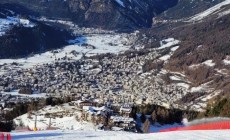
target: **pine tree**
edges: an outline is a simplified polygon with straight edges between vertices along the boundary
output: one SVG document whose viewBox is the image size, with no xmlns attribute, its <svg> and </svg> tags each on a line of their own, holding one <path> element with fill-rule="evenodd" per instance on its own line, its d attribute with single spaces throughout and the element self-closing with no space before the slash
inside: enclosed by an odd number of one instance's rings
<svg viewBox="0 0 230 140">
<path fill-rule="evenodd" d="M 135 121 L 137 118 L 136 114 L 137 112 L 137 108 L 133 106 L 132 109 L 131 113 L 130 114 L 130 115 Z"/>
<path fill-rule="evenodd" d="M 144 114 L 142 113 L 140 117 L 142 123 L 144 123 L 146 120 L 146 118 Z"/>
<path fill-rule="evenodd" d="M 151 115 L 152 122 L 155 123 L 157 120 L 157 116 L 155 111 L 153 111 Z"/>
</svg>

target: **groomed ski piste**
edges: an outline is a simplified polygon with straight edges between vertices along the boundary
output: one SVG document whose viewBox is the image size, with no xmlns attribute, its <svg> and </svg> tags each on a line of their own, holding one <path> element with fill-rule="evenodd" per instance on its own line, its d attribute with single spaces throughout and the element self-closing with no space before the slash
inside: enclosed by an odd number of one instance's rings
<svg viewBox="0 0 230 140">
<path fill-rule="evenodd" d="M 49 131 L 29 132 L 11 133 L 12 139 L 13 140 L 229 140 L 230 138 L 230 130 L 214 130 L 184 131 L 165 132 L 146 134 L 139 134 L 122 132 L 108 131 L 72 131 L 70 130 L 66 131 L 56 130 L 54 131 Z"/>
<path fill-rule="evenodd" d="M 197 120 L 190 122 L 185 121 L 184 127 L 178 127 L 162 129 L 161 131 L 157 131 L 152 133 L 146 134 L 133 133 L 121 131 L 107 131 L 99 130 L 95 129 L 95 130 L 89 128 L 80 130 L 55 130 L 35 131 L 37 132 L 29 131 L 22 132 L 14 131 L 11 134 L 12 140 L 69 140 L 98 140 L 230 140 L 230 118 L 224 118 L 216 117 L 218 118 L 203 119 Z"/>
</svg>

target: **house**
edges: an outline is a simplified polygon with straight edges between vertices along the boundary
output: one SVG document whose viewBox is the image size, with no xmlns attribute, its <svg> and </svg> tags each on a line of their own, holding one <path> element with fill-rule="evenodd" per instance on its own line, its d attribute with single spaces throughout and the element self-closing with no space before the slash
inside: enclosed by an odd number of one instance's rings
<svg viewBox="0 0 230 140">
<path fill-rule="evenodd" d="M 128 104 L 123 104 L 120 109 L 120 115 L 123 116 L 129 117 L 130 114 L 132 110 L 132 105 Z"/>
<path fill-rule="evenodd" d="M 81 108 L 83 108 L 83 106 L 95 106 L 96 104 L 97 103 L 92 101 L 86 100 L 84 101 L 78 101 L 78 106 Z"/>
<path fill-rule="evenodd" d="M 136 125 L 136 123 L 134 119 L 129 117 L 115 116 L 111 116 L 109 120 L 109 125 L 113 127 L 116 126 L 114 127 L 118 127 L 129 130 L 134 129 L 135 129 Z"/>
<path fill-rule="evenodd" d="M 86 121 L 91 121 L 96 124 L 105 124 L 106 122 L 107 115 L 109 111 L 105 106 L 100 107 L 88 106 L 83 106 L 82 109 L 83 109 L 82 116 L 81 118 Z"/>
</svg>

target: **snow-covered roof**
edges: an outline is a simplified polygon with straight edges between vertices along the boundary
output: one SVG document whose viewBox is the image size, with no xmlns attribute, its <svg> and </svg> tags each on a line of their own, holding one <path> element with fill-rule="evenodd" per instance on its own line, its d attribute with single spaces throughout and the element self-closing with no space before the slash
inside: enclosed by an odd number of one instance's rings
<svg viewBox="0 0 230 140">
<path fill-rule="evenodd" d="M 113 122 L 134 122 L 134 119 L 132 118 L 119 116 L 112 116 L 109 118 L 113 120 Z"/>
<path fill-rule="evenodd" d="M 131 112 L 132 110 L 132 106 L 129 104 L 125 104 L 121 106 L 120 111 L 120 112 L 124 111 L 127 112 Z"/>
</svg>

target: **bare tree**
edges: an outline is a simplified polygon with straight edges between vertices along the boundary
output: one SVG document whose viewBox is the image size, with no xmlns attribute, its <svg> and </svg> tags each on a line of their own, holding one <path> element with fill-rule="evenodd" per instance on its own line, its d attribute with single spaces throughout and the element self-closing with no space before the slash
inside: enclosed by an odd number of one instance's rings
<svg viewBox="0 0 230 140">
<path fill-rule="evenodd" d="M 149 119 L 146 119 L 146 120 L 142 127 L 142 131 L 145 133 L 148 133 L 149 131 L 150 126 L 150 122 Z"/>
</svg>

